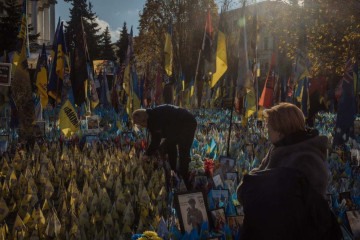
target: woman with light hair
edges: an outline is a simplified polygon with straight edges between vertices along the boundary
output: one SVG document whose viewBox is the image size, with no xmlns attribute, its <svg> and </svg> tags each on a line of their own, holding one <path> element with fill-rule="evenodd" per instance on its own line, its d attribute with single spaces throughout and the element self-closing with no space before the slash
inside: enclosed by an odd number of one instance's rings
<svg viewBox="0 0 360 240">
<path fill-rule="evenodd" d="M 326 196 L 329 173 L 326 163 L 327 156 L 328 140 L 326 136 L 319 136 L 318 130 L 306 128 L 304 114 L 296 105 L 289 103 L 281 103 L 264 111 L 265 122 L 268 132 L 268 137 L 272 145 L 258 168 L 254 169 L 247 175 L 243 179 L 237 190 L 238 200 L 242 203 L 244 211 L 244 224 L 241 239 L 340 239 L 341 232 L 336 220 L 325 200 Z"/>
<path fill-rule="evenodd" d="M 329 173 L 325 163 L 327 155 L 328 141 L 327 136 L 319 136 L 318 130 L 306 128 L 305 117 L 302 111 L 296 105 L 289 103 L 281 103 L 273 107 L 264 111 L 265 122 L 268 132 L 268 136 L 272 146 L 260 165 L 259 171 L 267 168 L 284 167 L 295 168 L 305 174 L 309 182 L 318 193 L 325 197 L 328 178 Z"/>
<path fill-rule="evenodd" d="M 197 127 L 197 123 L 195 117 L 186 109 L 171 105 L 161 105 L 156 107 L 147 109 L 138 109 L 133 112 L 132 116 L 134 124 L 135 124 L 148 129 L 151 136 L 151 141 L 144 157 L 145 159 L 152 155 L 161 148 L 163 148 L 168 156 L 168 159 L 172 170 L 179 174 L 183 178 L 187 188 L 191 189 L 191 182 L 189 170 L 190 156 L 190 151 L 193 141 L 195 132 Z M 179 164 L 177 164 L 178 151 L 179 153 Z M 165 139 L 164 142 L 160 140 Z"/>
</svg>

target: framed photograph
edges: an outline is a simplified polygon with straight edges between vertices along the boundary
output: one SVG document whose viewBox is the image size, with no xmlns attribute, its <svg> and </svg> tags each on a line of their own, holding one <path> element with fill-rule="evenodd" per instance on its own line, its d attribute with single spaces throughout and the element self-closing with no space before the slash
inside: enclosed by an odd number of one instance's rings
<svg viewBox="0 0 360 240">
<path fill-rule="evenodd" d="M 87 130 L 89 133 L 96 133 L 100 131 L 99 125 L 100 121 L 100 120 L 99 116 L 95 115 L 91 116 L 87 116 L 86 118 Z"/>
<path fill-rule="evenodd" d="M 238 216 L 228 216 L 227 219 L 227 223 L 229 227 L 231 230 L 233 236 L 236 236 L 239 232 L 243 224 L 244 216 L 242 215 L 243 216 L 236 215 Z"/>
<path fill-rule="evenodd" d="M 205 190 L 207 188 L 208 184 L 208 180 L 206 176 L 195 176 L 193 184 L 193 189 L 200 190 Z"/>
<path fill-rule="evenodd" d="M 351 165 L 354 166 L 359 166 L 360 154 L 359 150 L 357 149 L 350 149 L 351 159 Z"/>
<path fill-rule="evenodd" d="M 346 218 L 347 218 L 349 223 L 350 229 L 353 235 L 353 239 L 360 239 L 360 210 L 355 210 L 351 211 L 346 211 Z"/>
<path fill-rule="evenodd" d="M 8 128 L 8 118 L 5 117 L 1 117 L 0 120 L 0 129 L 3 130 L 7 130 Z"/>
<path fill-rule="evenodd" d="M 332 194 L 326 194 L 326 199 L 330 208 L 332 209 Z"/>
<path fill-rule="evenodd" d="M 5 86 L 11 86 L 11 72 L 12 64 L 10 63 L 0 63 L 0 85 Z"/>
<path fill-rule="evenodd" d="M 222 177 L 224 177 L 227 172 L 234 172 L 235 170 L 235 160 L 231 158 L 223 156 L 220 156 L 219 161 L 222 174 Z"/>
<path fill-rule="evenodd" d="M 9 142 L 9 135 L 7 134 L 4 134 L 0 135 L 0 154 L 1 154 L 7 150 Z"/>
<path fill-rule="evenodd" d="M 229 190 L 225 189 L 212 189 L 208 196 L 212 199 L 208 199 L 211 200 L 214 204 L 215 208 L 219 208 L 220 207 L 227 202 L 230 196 Z"/>
<path fill-rule="evenodd" d="M 356 135 L 360 135 L 360 119 L 356 118 L 358 119 L 355 119 L 354 124 L 354 134 Z"/>
<path fill-rule="evenodd" d="M 221 187 L 223 187 L 223 182 L 220 174 L 216 174 L 218 175 L 214 175 L 213 178 L 214 187 L 216 188 Z"/>
<path fill-rule="evenodd" d="M 224 208 L 218 208 L 210 211 L 211 218 L 211 222 L 214 230 L 216 231 L 220 231 L 222 230 L 226 223 L 226 217 Z"/>
<path fill-rule="evenodd" d="M 190 192 L 181 194 L 181 193 L 175 195 L 175 207 L 179 217 L 180 226 L 182 232 L 186 232 L 190 233 L 193 228 L 197 228 L 199 233 L 203 222 L 208 222 L 207 208 L 207 204 L 205 200 L 203 192 Z"/>
<path fill-rule="evenodd" d="M 243 205 L 242 207 L 242 205 L 238 205 L 234 208 L 236 208 L 236 211 L 237 215 L 244 215 Z"/>
<path fill-rule="evenodd" d="M 44 137 L 46 132 L 45 128 L 46 126 L 46 122 L 44 121 L 38 121 L 36 122 L 35 131 L 35 136 L 40 137 Z"/>
<path fill-rule="evenodd" d="M 235 186 L 237 186 L 239 181 L 238 180 L 238 173 L 236 172 L 227 172 L 225 175 L 225 180 L 229 180 L 233 181 Z"/>
<path fill-rule="evenodd" d="M 356 207 L 355 206 L 352 200 L 351 195 L 349 191 L 345 191 L 347 192 L 343 192 L 339 193 L 339 204 L 342 204 L 340 203 L 345 202 L 347 209 L 348 210 L 352 210 Z"/>
</svg>

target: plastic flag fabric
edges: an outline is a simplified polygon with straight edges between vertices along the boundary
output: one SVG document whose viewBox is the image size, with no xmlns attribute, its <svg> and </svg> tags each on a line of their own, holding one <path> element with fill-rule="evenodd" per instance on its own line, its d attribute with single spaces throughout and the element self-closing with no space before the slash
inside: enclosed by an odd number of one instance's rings
<svg viewBox="0 0 360 240">
<path fill-rule="evenodd" d="M 164 48 L 165 58 L 165 70 L 168 76 L 170 76 L 172 75 L 173 59 L 173 54 L 172 37 L 172 29 L 170 25 L 168 29 L 168 30 L 165 34 L 165 44 Z"/>
<path fill-rule="evenodd" d="M 1 222 L 5 219 L 9 212 L 9 210 L 4 199 L 2 198 L 0 198 L 0 220 Z"/>
<path fill-rule="evenodd" d="M 44 42 L 42 49 L 42 51 L 38 58 L 35 76 L 36 85 L 38 90 L 38 94 L 40 97 L 41 102 L 41 106 L 44 108 L 47 106 L 48 102 L 47 84 L 48 82 L 48 66 L 47 64 L 48 60 L 45 46 Z"/>
<path fill-rule="evenodd" d="M 71 135 L 79 129 L 79 121 L 76 112 L 74 108 L 71 104 L 69 100 L 67 100 L 63 105 L 61 109 L 60 108 L 59 119 L 59 126 L 62 132 L 67 136 Z"/>
<path fill-rule="evenodd" d="M 168 237 L 169 233 L 169 231 L 168 231 L 166 223 L 163 217 L 162 217 L 159 224 L 157 231 L 158 236 L 165 239 Z"/>
<path fill-rule="evenodd" d="M 227 70 L 228 66 L 227 65 L 227 53 L 226 42 L 226 38 L 225 34 L 221 31 L 219 29 L 217 42 L 216 57 L 216 72 L 212 75 L 211 84 L 211 88 L 213 88 Z"/>
</svg>

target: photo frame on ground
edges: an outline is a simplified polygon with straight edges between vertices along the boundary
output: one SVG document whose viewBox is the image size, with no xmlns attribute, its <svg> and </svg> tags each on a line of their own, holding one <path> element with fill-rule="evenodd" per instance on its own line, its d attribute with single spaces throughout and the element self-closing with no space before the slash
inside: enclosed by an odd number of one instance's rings
<svg viewBox="0 0 360 240">
<path fill-rule="evenodd" d="M 242 205 L 238 205 L 234 208 L 236 208 L 236 211 L 237 215 L 244 215 L 243 206 Z"/>
<path fill-rule="evenodd" d="M 326 194 L 326 199 L 330 208 L 332 208 L 332 194 L 328 194 L 330 193 Z"/>
<path fill-rule="evenodd" d="M 207 176 L 195 176 L 193 184 L 193 189 L 200 190 L 205 189 L 208 185 L 208 180 Z"/>
<path fill-rule="evenodd" d="M 215 188 L 222 187 L 224 186 L 222 185 L 224 185 L 220 174 L 216 174 L 218 175 L 214 175 L 212 179 L 213 179 L 214 186 Z"/>
<path fill-rule="evenodd" d="M 10 63 L 0 63 L 0 86 L 11 86 L 11 74 L 12 64 Z"/>
<path fill-rule="evenodd" d="M 353 210 L 351 211 L 346 211 L 346 217 L 349 223 L 350 229 L 353 235 L 353 239 L 360 239 L 360 210 Z"/>
<path fill-rule="evenodd" d="M 230 157 L 220 156 L 219 159 L 220 167 L 222 175 L 223 179 L 224 178 L 226 173 L 229 172 L 234 172 L 235 170 L 235 159 L 229 158 Z"/>
<path fill-rule="evenodd" d="M 347 192 L 343 192 L 339 193 L 339 204 L 341 204 L 344 200 L 346 204 L 348 210 L 352 210 L 356 207 L 355 206 L 352 200 L 351 195 L 349 191 L 345 191 Z"/>
<path fill-rule="evenodd" d="M 244 216 L 242 215 L 237 215 L 235 216 L 228 216 L 227 219 L 227 223 L 229 227 L 231 230 L 233 236 L 236 236 L 239 232 L 243 224 L 244 218 Z"/>
<path fill-rule="evenodd" d="M 0 154 L 1 154 L 7 150 L 9 143 L 9 134 L 1 134 L 0 137 Z"/>
<path fill-rule="evenodd" d="M 8 128 L 8 118 L 4 117 L 1 117 L 0 120 L 0 130 L 7 130 Z"/>
<path fill-rule="evenodd" d="M 199 191 L 200 192 L 194 192 L 180 193 L 175 195 L 175 207 L 179 217 L 180 228 L 183 233 L 186 232 L 190 233 L 194 227 L 200 232 L 201 226 L 203 222 L 208 222 L 209 218 L 207 212 L 207 203 L 205 198 L 203 192 Z"/>
<path fill-rule="evenodd" d="M 215 209 L 210 211 L 211 219 L 211 224 L 213 228 L 215 231 L 219 231 L 223 230 L 223 226 L 224 227 L 226 223 L 226 219 L 225 210 L 224 208 L 217 208 Z"/>
<path fill-rule="evenodd" d="M 230 196 L 229 190 L 225 189 L 212 189 L 209 194 L 209 198 L 210 197 L 212 198 L 208 200 L 211 200 L 214 204 L 215 208 L 219 208 L 221 204 L 227 202 Z"/>
<path fill-rule="evenodd" d="M 100 128 L 99 126 L 100 120 L 99 116 L 95 115 L 91 116 L 87 116 L 86 119 L 87 132 L 90 133 L 96 133 L 100 132 Z"/>
<path fill-rule="evenodd" d="M 229 180 L 233 181 L 235 186 L 237 186 L 239 181 L 238 176 L 238 172 L 227 172 L 225 175 L 225 180 Z"/>
</svg>

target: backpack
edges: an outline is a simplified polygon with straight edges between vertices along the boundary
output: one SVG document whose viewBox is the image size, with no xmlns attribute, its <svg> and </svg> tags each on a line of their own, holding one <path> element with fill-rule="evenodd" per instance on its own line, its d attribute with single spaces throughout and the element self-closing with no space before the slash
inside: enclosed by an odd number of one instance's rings
<svg viewBox="0 0 360 240">
<path fill-rule="evenodd" d="M 244 176 L 243 180 L 238 189 L 238 198 L 243 205 L 244 213 L 244 221 L 241 235 L 241 239 L 249 239 L 253 240 L 260 239 L 291 239 L 322 240 L 320 239 L 333 240 L 342 239 L 342 233 L 336 218 L 330 209 L 326 200 L 310 186 L 305 176 L 299 170 L 280 167 L 255 172 Z"/>
</svg>

